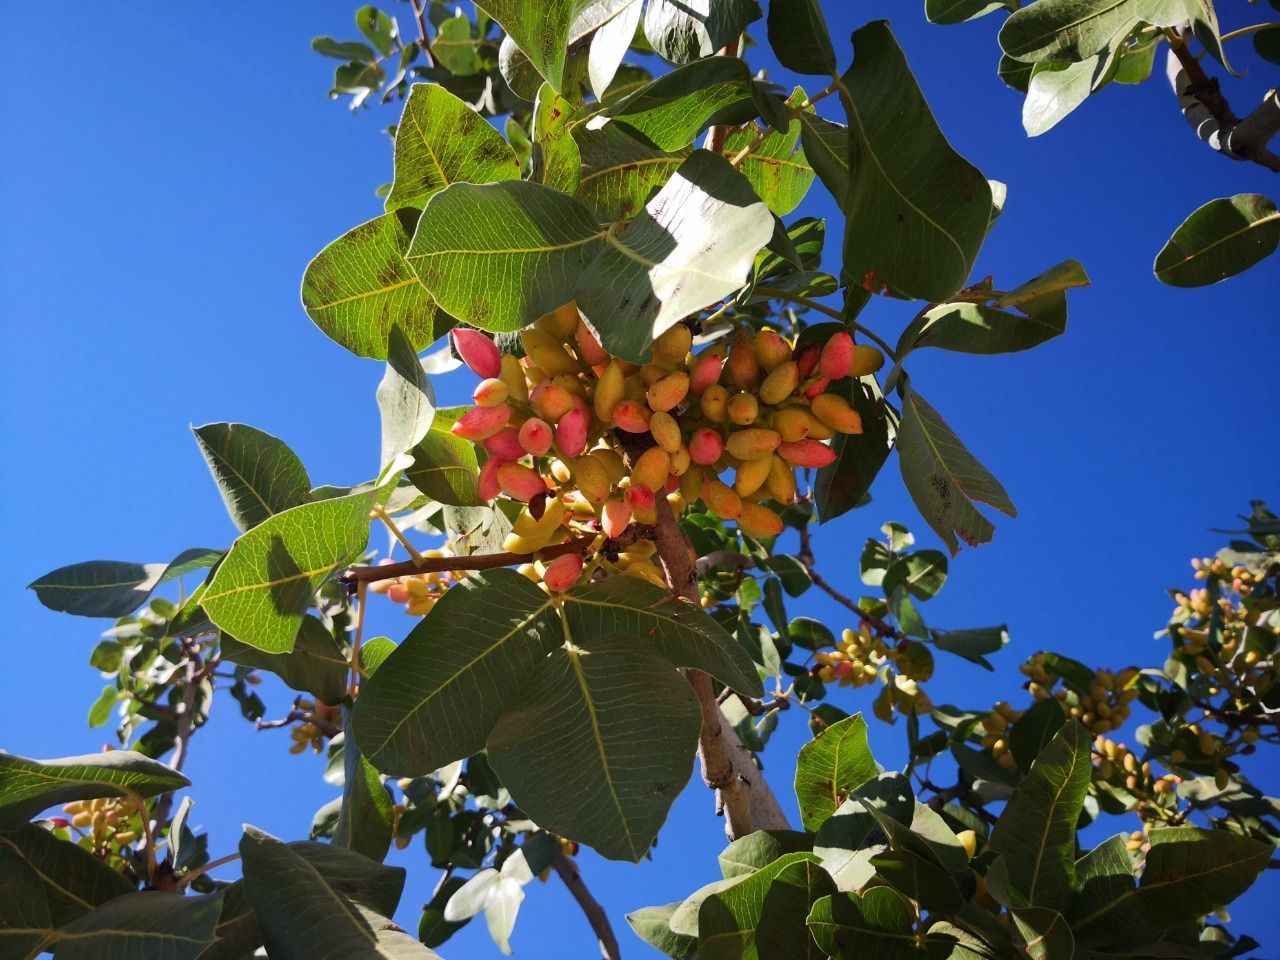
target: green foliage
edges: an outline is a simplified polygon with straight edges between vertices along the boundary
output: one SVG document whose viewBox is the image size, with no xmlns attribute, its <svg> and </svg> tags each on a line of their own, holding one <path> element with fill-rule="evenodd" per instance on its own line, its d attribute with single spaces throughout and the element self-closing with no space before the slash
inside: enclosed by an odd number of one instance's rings
<svg viewBox="0 0 1280 960">
<path fill-rule="evenodd" d="M 1240 273 L 1275 252 L 1280 243 L 1280 215 L 1274 202 L 1260 194 L 1240 194 L 1232 197 L 1213 200 L 1193 212 L 1178 228 L 1157 256 L 1154 270 L 1159 279 L 1172 286 L 1191 287 L 1212 284 Z"/>
<path fill-rule="evenodd" d="M 147 797 L 190 785 L 185 776 L 152 759 L 130 751 L 114 751 L 106 753 L 41 761 L 0 753 L 0 824 L 11 827 L 18 825 L 51 806 L 78 800 L 102 797 Z"/>
</svg>

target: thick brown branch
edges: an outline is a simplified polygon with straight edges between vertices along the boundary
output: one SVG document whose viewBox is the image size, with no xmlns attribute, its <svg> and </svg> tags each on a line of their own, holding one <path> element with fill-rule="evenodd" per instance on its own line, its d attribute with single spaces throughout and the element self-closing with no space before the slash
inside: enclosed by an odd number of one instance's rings
<svg viewBox="0 0 1280 960">
<path fill-rule="evenodd" d="M 1260 106 L 1243 120 L 1237 117 L 1222 92 L 1217 79 L 1209 76 L 1196 56 L 1190 49 L 1185 34 L 1177 30 L 1167 32 L 1170 46 L 1167 62 L 1167 76 L 1185 118 L 1198 137 L 1212 149 L 1232 159 L 1253 162 L 1270 170 L 1280 172 L 1280 157 L 1268 149 L 1268 143 L 1280 130 L 1280 103 L 1275 90 L 1269 91 Z"/>
<path fill-rule="evenodd" d="M 595 899 L 583 880 L 577 864 L 562 852 L 556 855 L 551 864 L 583 912 L 596 936 L 602 957 L 606 960 L 620 960 L 621 954 L 619 946 L 606 912 L 599 902 Z"/>
<path fill-rule="evenodd" d="M 698 699 L 702 722 L 699 749 L 704 783 L 716 792 L 717 806 L 726 815 L 725 832 L 731 841 L 759 829 L 786 829 L 790 824 L 750 752 L 745 748 L 720 708 L 711 676 L 701 671 L 687 669 L 686 676 Z M 661 496 L 656 503 L 657 524 L 654 538 L 670 587 L 676 595 L 689 602 L 698 603 L 694 566 L 688 541 L 677 524 L 669 504 Z"/>
</svg>

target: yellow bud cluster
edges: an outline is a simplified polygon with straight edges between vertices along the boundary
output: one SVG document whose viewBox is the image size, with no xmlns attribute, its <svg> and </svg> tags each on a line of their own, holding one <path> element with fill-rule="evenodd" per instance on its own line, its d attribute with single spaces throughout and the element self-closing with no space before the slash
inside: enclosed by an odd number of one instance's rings
<svg viewBox="0 0 1280 960">
<path fill-rule="evenodd" d="M 825 683 L 837 683 L 841 686 L 861 687 L 875 680 L 879 670 L 888 660 L 888 651 L 881 640 L 864 627 L 860 632 L 845 628 L 833 651 L 817 651 L 814 659 L 820 665 L 816 675 Z"/>
<path fill-rule="evenodd" d="M 62 808 L 72 827 L 87 834 L 96 849 L 123 846 L 132 843 L 138 838 L 141 825 L 132 822 L 142 809 L 140 802 L 134 797 L 104 797 L 67 803 Z"/>
</svg>

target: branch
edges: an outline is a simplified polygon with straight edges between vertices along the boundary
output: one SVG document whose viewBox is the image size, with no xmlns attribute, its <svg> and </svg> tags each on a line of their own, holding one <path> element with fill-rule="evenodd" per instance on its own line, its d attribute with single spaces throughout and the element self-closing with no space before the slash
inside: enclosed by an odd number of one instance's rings
<svg viewBox="0 0 1280 960">
<path fill-rule="evenodd" d="M 717 810 L 725 813 L 725 834 L 732 841 L 759 829 L 788 829 L 788 821 L 771 789 L 765 781 L 752 753 L 743 745 L 719 706 L 711 677 L 704 672 L 690 669 L 684 672 L 699 701 L 701 724 L 699 749 L 704 783 L 716 792 Z M 664 497 L 659 497 L 656 504 L 657 524 L 654 538 L 672 593 L 693 604 L 698 602 L 695 573 L 688 542 L 676 522 L 670 506 Z"/>
<path fill-rule="evenodd" d="M 570 553 L 586 554 L 599 537 L 593 535 L 575 538 L 540 550 L 536 555 L 504 552 L 463 556 L 425 558 L 390 564 L 349 567 L 338 577 L 339 581 L 350 588 L 361 584 L 429 572 L 485 570 L 528 563 L 536 559 L 546 560 Z M 620 538 L 605 540 L 601 551 L 619 550 L 651 535 L 651 527 L 633 524 Z"/>
<path fill-rule="evenodd" d="M 797 556 L 806 569 L 813 584 L 856 615 L 863 623 L 875 630 L 883 637 L 901 639 L 901 634 L 886 622 L 862 609 L 855 601 L 835 588 L 817 571 L 813 552 L 808 524 L 799 527 L 800 549 Z"/>
<path fill-rule="evenodd" d="M 1200 62 L 1191 51 L 1183 34 L 1175 29 L 1167 32 L 1170 46 L 1166 69 L 1167 76 L 1185 118 L 1198 137 L 1212 149 L 1234 160 L 1250 161 L 1273 171 L 1280 172 L 1280 157 L 1268 150 L 1268 143 L 1280 130 L 1280 102 L 1274 89 L 1268 91 L 1259 107 L 1243 119 L 1237 118 L 1220 89 L 1218 80 L 1207 75 Z"/>
<path fill-rule="evenodd" d="M 621 954 L 619 946 L 606 912 L 587 887 L 582 878 L 578 865 L 561 851 L 552 859 L 552 865 L 583 912 L 596 936 L 603 960 L 620 960 Z"/>
</svg>

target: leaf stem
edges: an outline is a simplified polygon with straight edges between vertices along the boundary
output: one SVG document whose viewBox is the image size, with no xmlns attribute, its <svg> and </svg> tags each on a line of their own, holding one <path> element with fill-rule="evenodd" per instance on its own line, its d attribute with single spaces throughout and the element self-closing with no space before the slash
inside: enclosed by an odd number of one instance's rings
<svg viewBox="0 0 1280 960">
<path fill-rule="evenodd" d="M 846 318 L 841 311 L 808 297 L 794 294 L 779 288 L 764 286 L 757 286 L 754 292 L 768 298 L 788 301 L 822 313 L 860 332 L 878 345 L 891 358 L 894 354 L 893 348 L 873 331 L 855 321 Z"/>
<path fill-rule="evenodd" d="M 1232 39 L 1251 34 L 1269 28 L 1278 26 L 1273 22 L 1263 22 L 1236 29 L 1220 36 L 1220 42 L 1224 43 Z"/>
<path fill-rule="evenodd" d="M 193 881 L 219 867 L 240 859 L 240 854 L 234 852 L 204 864 L 185 873 L 177 882 L 177 888 L 180 892 Z"/>
<path fill-rule="evenodd" d="M 407 538 L 387 512 L 383 506 L 379 505 L 374 507 L 371 512 L 373 516 L 384 524 L 392 535 L 406 550 L 415 564 L 420 564 L 424 558 L 421 553 Z"/>
</svg>

